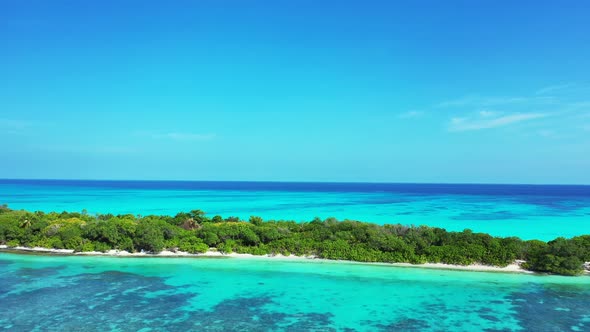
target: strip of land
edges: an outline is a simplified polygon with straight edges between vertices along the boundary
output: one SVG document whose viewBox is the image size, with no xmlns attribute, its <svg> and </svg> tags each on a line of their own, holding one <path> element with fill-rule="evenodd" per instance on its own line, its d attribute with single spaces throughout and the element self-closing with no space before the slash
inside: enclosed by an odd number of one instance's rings
<svg viewBox="0 0 590 332">
<path fill-rule="evenodd" d="M 523 240 L 516 237 L 496 237 L 483 233 L 477 233 L 467 229 L 461 232 L 451 232 L 435 227 L 394 224 L 379 225 L 365 222 L 349 220 L 339 221 L 333 218 L 322 220 L 318 218 L 308 222 L 273 220 L 266 221 L 259 217 L 250 217 L 248 221 L 235 217 L 207 216 L 200 210 L 179 213 L 174 216 L 91 214 L 74 212 L 52 212 L 13 210 L 0 205 L 0 244 L 12 248 L 37 248 L 36 252 L 46 252 L 57 254 L 132 256 L 209 256 L 238 257 L 312 257 L 326 260 L 435 268 L 515 272 L 521 270 L 564 275 L 581 275 L 589 270 L 590 252 L 590 235 L 581 235 L 569 239 L 557 238 L 551 241 Z"/>
</svg>

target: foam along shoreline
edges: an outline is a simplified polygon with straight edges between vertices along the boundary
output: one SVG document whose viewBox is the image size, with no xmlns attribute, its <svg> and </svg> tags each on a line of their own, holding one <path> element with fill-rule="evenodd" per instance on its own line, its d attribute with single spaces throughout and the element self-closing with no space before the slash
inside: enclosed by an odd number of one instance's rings
<svg viewBox="0 0 590 332">
<path fill-rule="evenodd" d="M 285 256 L 280 254 L 276 255 L 263 255 L 259 256 L 250 254 L 245 254 L 233 253 L 225 254 L 215 250 L 211 250 L 201 254 L 192 254 L 187 252 L 179 251 L 174 252 L 170 251 L 163 251 L 157 254 L 141 252 L 132 253 L 122 250 L 110 250 L 106 252 L 76 252 L 70 249 L 54 249 L 38 247 L 9 247 L 6 245 L 0 245 L 0 249 L 10 250 L 16 252 L 30 252 L 82 256 L 103 256 L 126 257 L 220 257 L 250 259 L 265 259 L 309 261 L 330 263 L 367 264 L 400 267 L 406 267 L 470 271 L 493 272 L 516 273 L 535 273 L 524 269 L 520 265 L 522 261 L 516 262 L 505 267 L 490 266 L 480 264 L 464 265 L 458 265 L 438 263 L 413 264 L 407 263 L 358 262 L 354 261 L 346 261 L 322 259 L 314 256 L 294 256 L 296 255 Z"/>
</svg>

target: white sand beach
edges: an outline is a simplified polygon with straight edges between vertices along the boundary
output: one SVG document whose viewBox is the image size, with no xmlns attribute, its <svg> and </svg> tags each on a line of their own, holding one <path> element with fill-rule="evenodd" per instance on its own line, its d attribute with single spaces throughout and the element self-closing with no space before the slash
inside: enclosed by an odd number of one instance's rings
<svg viewBox="0 0 590 332">
<path fill-rule="evenodd" d="M 62 249 L 54 249 L 38 247 L 24 247 L 20 246 L 11 248 L 5 245 L 0 245 L 0 249 L 6 249 L 14 251 L 27 252 L 34 252 L 67 255 L 90 256 L 140 257 L 221 257 L 245 259 L 263 259 L 312 261 L 317 262 L 336 263 L 340 262 L 344 263 L 365 264 L 401 267 L 439 269 L 489 272 L 520 273 L 535 273 L 521 268 L 522 261 L 517 261 L 505 267 L 490 266 L 481 264 L 459 265 L 436 263 L 415 264 L 405 263 L 358 262 L 321 259 L 314 256 L 294 256 L 296 255 L 285 256 L 280 254 L 274 255 L 263 255 L 259 256 L 250 254 L 230 253 L 222 253 L 213 249 L 201 254 L 193 254 L 181 251 L 163 251 L 157 254 L 142 252 L 131 253 L 123 250 L 112 250 L 105 252 L 99 252 L 95 251 L 89 252 L 74 252 L 74 250 Z"/>
</svg>

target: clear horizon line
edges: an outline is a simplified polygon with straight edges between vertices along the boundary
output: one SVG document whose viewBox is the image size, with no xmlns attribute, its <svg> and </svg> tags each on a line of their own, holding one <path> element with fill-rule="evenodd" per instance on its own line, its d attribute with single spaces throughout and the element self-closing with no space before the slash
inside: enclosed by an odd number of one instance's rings
<svg viewBox="0 0 590 332">
<path fill-rule="evenodd" d="M 578 184 L 568 183 L 513 183 L 491 182 L 395 182 L 373 181 L 301 181 L 269 180 L 186 180 L 146 179 L 87 179 L 41 178 L 0 178 L 0 181 L 12 180 L 15 181 L 93 181 L 98 182 L 102 181 L 109 182 L 201 182 L 252 183 L 304 183 L 335 184 L 378 184 L 423 185 L 489 185 L 524 186 L 590 186 L 590 183 L 582 183 Z"/>
</svg>

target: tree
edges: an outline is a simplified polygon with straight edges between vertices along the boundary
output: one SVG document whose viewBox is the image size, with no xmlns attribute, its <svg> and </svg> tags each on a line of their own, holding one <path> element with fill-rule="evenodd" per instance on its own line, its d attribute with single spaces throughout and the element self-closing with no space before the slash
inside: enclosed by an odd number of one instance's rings
<svg viewBox="0 0 590 332">
<path fill-rule="evenodd" d="M 162 251 L 164 247 L 164 235 L 162 230 L 159 226 L 158 223 L 152 220 L 148 219 L 149 220 L 143 220 L 138 223 L 136 230 L 134 242 L 136 249 L 143 250 L 154 253 L 158 253 Z"/>
<path fill-rule="evenodd" d="M 22 228 L 29 228 L 31 225 L 31 221 L 27 218 L 26 218 L 21 221 L 20 226 Z"/>
<path fill-rule="evenodd" d="M 263 219 L 261 217 L 257 216 L 252 216 L 249 218 L 249 222 L 254 225 L 257 226 L 258 226 L 262 225 L 263 221 Z"/>
<path fill-rule="evenodd" d="M 0 205 L 0 214 L 3 213 L 10 212 L 11 210 L 9 209 L 7 204 L 4 204 Z"/>
<path fill-rule="evenodd" d="M 197 209 L 196 210 L 192 210 L 190 213 L 192 219 L 193 219 L 199 224 L 201 224 L 208 221 L 207 217 L 206 219 L 206 214 L 204 211 Z"/>
<path fill-rule="evenodd" d="M 332 218 L 323 221 L 317 218 L 310 222 L 299 223 L 291 221 L 265 221 L 253 215 L 247 223 L 232 216 L 225 221 L 219 216 L 207 219 L 202 211 L 194 210 L 189 213 L 180 213 L 173 217 L 154 215 L 138 218 L 131 214 L 115 216 L 111 214 L 93 216 L 68 212 L 54 213 L 15 211 L 0 208 L 0 244 L 73 249 L 79 251 L 107 251 L 113 249 L 120 249 L 132 252 L 140 250 L 156 253 L 166 248 L 175 248 L 192 253 L 205 252 L 210 247 L 216 247 L 223 253 L 233 252 L 257 254 L 281 254 L 314 255 L 330 259 L 342 259 L 369 262 L 407 262 L 411 263 L 438 262 L 453 264 L 483 263 L 502 267 L 516 259 L 527 260 L 523 267 L 535 271 L 567 275 L 574 275 L 583 272 L 583 263 L 590 260 L 590 234 L 569 239 L 561 238 L 546 242 L 536 240 L 524 241 L 517 238 L 501 238 L 471 231 L 451 232 L 438 228 L 397 225 L 379 225 L 347 220 L 340 222 Z"/>
</svg>

